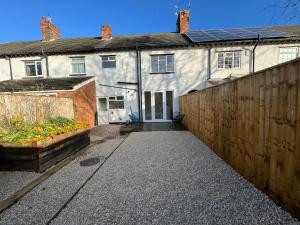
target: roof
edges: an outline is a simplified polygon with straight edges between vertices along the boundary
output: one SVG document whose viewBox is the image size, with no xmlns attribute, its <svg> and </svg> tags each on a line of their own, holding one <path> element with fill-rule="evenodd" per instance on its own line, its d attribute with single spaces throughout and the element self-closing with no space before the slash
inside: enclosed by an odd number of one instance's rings
<svg viewBox="0 0 300 225">
<path fill-rule="evenodd" d="M 189 43 L 185 37 L 181 34 L 177 33 L 162 33 L 160 34 L 131 35 L 119 36 L 115 36 L 109 40 L 103 40 L 99 37 L 83 38 L 74 38 L 62 39 L 44 42 L 39 41 L 23 42 L 14 42 L 10 43 L 0 44 L 0 56 L 9 55 L 17 56 L 21 55 L 40 54 L 42 51 L 47 54 L 55 54 L 71 52 L 98 52 L 102 50 L 134 49 L 138 46 L 139 47 L 159 47 L 182 46 L 187 46 Z"/>
<path fill-rule="evenodd" d="M 77 85 L 81 84 L 86 81 L 87 81 L 93 77 L 89 76 L 87 77 L 78 77 L 56 78 L 37 78 L 13 80 L 9 80 L 0 82 L 0 92 L 21 92 L 42 91 L 47 91 L 68 90 L 73 90 L 73 88 Z"/>
<path fill-rule="evenodd" d="M 135 49 L 138 45 L 139 48 L 154 48 L 177 47 L 192 46 L 196 44 L 188 39 L 185 34 L 170 32 L 168 33 L 148 34 L 113 36 L 113 38 L 109 40 L 104 40 L 100 37 L 74 38 L 68 38 L 44 42 L 40 41 L 18 42 L 4 43 L 0 45 L 0 57 L 11 56 L 41 55 L 43 52 L 49 55 L 54 54 L 79 53 L 108 51 Z M 282 26 L 268 27 L 271 29 L 278 30 L 276 31 L 291 32 L 300 35 L 300 25 L 298 26 Z M 293 41 L 300 41 L 300 36 L 296 37 L 293 37 L 277 39 L 272 41 L 284 41 L 288 40 Z M 233 43 L 240 43 L 236 41 Z M 250 41 L 253 42 L 252 38 Z"/>
</svg>

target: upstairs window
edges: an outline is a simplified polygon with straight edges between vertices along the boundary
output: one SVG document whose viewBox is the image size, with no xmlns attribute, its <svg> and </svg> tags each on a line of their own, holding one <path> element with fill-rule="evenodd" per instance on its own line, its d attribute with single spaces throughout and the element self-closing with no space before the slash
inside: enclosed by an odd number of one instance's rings
<svg viewBox="0 0 300 225">
<path fill-rule="evenodd" d="M 85 58 L 83 57 L 75 57 L 70 59 L 73 61 L 71 62 L 72 66 L 72 75 L 82 75 L 86 73 L 85 68 Z"/>
<path fill-rule="evenodd" d="M 109 109 L 124 109 L 124 96 L 112 96 L 110 97 L 109 98 Z"/>
<path fill-rule="evenodd" d="M 154 73 L 163 73 L 174 72 L 174 55 L 170 54 L 168 55 L 152 55 L 151 58 L 151 72 Z"/>
<path fill-rule="evenodd" d="M 102 68 L 116 68 L 116 56 L 112 55 L 110 56 L 101 56 L 102 62 Z"/>
<path fill-rule="evenodd" d="M 217 65 L 218 69 L 225 69 L 240 68 L 241 64 L 241 52 L 239 51 L 232 51 L 230 52 L 219 52 L 218 55 L 218 61 Z"/>
<path fill-rule="evenodd" d="M 29 62 L 25 62 L 26 75 L 30 77 L 38 76 L 42 76 L 43 75 L 42 70 L 42 62 L 40 61 L 27 61 Z"/>
<path fill-rule="evenodd" d="M 279 63 L 282 63 L 287 61 L 292 60 L 298 57 L 299 55 L 299 48 L 297 47 L 283 47 L 279 48 Z"/>
</svg>

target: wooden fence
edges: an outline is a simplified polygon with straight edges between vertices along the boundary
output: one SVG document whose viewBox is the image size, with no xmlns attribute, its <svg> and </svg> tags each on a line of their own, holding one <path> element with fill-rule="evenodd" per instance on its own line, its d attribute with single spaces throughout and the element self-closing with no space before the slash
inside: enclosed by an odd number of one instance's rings
<svg viewBox="0 0 300 225">
<path fill-rule="evenodd" d="M 258 188 L 266 193 L 274 200 L 295 215 L 300 219 L 300 60 L 295 60 L 291 62 L 272 67 L 236 80 L 189 94 L 180 97 L 180 112 L 186 115 L 183 123 L 190 131 L 204 142 L 217 154 L 243 176 Z"/>
<path fill-rule="evenodd" d="M 6 95 L 0 95 L 0 119 L 2 122 L 6 122 L 15 116 L 20 116 L 24 117 L 25 121 L 31 123 L 40 122 L 50 117 L 62 116 L 68 118 L 74 118 L 74 107 L 73 100 L 68 98 L 53 97 L 41 96 L 35 96 L 17 95 L 10 94 Z"/>
</svg>

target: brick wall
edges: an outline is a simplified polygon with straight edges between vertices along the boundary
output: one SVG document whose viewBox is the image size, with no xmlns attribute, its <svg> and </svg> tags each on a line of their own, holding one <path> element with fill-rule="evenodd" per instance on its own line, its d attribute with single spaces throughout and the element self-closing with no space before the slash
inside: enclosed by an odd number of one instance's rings
<svg viewBox="0 0 300 225">
<path fill-rule="evenodd" d="M 88 84 L 74 91 L 58 92 L 58 97 L 63 97 L 72 98 L 74 101 L 75 113 L 75 117 L 76 121 L 82 123 L 91 127 L 95 125 L 95 115 L 97 111 L 96 104 L 96 94 L 95 81 L 93 81 Z"/>
<path fill-rule="evenodd" d="M 44 41 L 48 41 L 53 40 L 60 39 L 61 35 L 60 34 L 60 30 L 53 24 L 49 18 L 43 17 L 42 18 L 41 22 L 41 26 L 42 40 Z"/>
</svg>

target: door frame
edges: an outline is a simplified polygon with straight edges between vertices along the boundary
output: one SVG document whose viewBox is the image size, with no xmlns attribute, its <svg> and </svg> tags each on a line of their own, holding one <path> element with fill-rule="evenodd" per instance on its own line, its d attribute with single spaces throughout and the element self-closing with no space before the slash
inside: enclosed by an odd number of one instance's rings
<svg viewBox="0 0 300 225">
<path fill-rule="evenodd" d="M 167 120 L 167 104 L 166 92 L 168 91 L 172 91 L 173 93 L 172 99 L 173 107 L 173 112 L 174 110 L 174 90 L 166 89 L 153 90 L 149 90 L 145 89 L 147 90 L 143 90 L 142 99 L 143 97 L 143 105 L 142 109 L 143 113 L 144 122 L 170 122 L 173 120 Z M 163 94 L 163 119 L 155 119 L 155 94 L 153 93 L 156 93 L 159 92 Z M 145 103 L 146 105 L 145 98 L 145 92 L 150 92 L 151 94 L 151 120 L 146 120 L 145 109 Z"/>
</svg>

